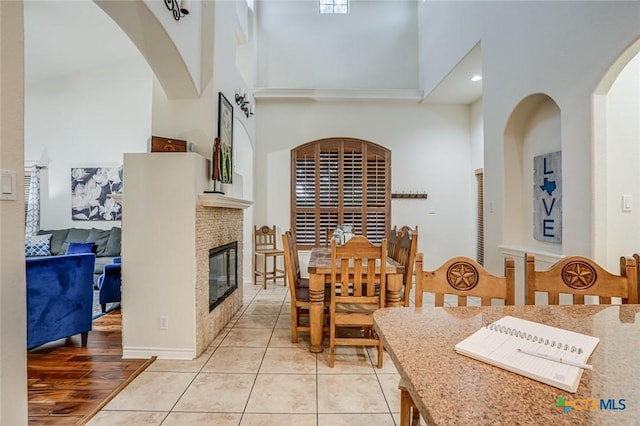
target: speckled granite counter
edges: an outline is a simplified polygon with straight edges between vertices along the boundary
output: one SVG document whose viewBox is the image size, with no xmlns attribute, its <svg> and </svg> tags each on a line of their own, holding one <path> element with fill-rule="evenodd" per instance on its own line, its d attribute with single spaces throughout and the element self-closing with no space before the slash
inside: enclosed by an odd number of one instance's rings
<svg viewBox="0 0 640 426">
<path fill-rule="evenodd" d="M 385 308 L 374 314 L 375 327 L 422 415 L 429 423 L 445 425 L 478 424 L 505 425 L 584 424 L 640 425 L 640 305 L 583 305 L 579 306 L 536 306 L 425 308 Z M 594 366 L 592 371 L 585 370 L 576 394 L 572 394 L 519 375 L 455 353 L 454 345 L 485 325 L 509 315 L 598 337 L 601 341 L 588 361 Z M 557 407 L 558 397 L 577 402 L 576 407 L 565 414 L 562 408 Z M 587 399 L 598 401 L 580 402 Z"/>
</svg>

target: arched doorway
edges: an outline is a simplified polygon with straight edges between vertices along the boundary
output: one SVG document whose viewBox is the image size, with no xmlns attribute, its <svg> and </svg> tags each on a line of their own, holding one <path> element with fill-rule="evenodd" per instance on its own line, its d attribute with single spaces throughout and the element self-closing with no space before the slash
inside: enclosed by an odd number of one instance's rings
<svg viewBox="0 0 640 426">
<path fill-rule="evenodd" d="M 249 200 L 253 200 L 253 173 L 254 175 L 253 161 L 254 151 L 249 134 L 243 122 L 237 118 L 234 119 L 233 134 L 233 165 L 234 163 L 233 177 L 235 192 L 228 193 L 227 195 L 237 198 Z M 245 282 L 250 282 L 252 275 L 251 267 L 252 267 L 251 261 L 253 254 L 253 207 L 250 207 L 244 211 L 243 220 L 243 278 Z"/>
<path fill-rule="evenodd" d="M 514 109 L 506 125 L 504 135 L 504 199 L 503 244 L 501 248 L 504 255 L 516 258 L 516 303 L 524 303 L 523 257 L 525 252 L 534 252 L 540 267 L 550 266 L 562 254 L 562 243 L 546 241 L 537 234 L 534 228 L 541 218 L 534 218 L 534 182 L 534 158 L 562 151 L 561 134 L 561 112 L 556 102 L 546 94 L 537 93 L 524 98 Z M 561 201 L 552 207 L 561 213 Z M 555 231 L 561 235 L 562 227 L 561 220 Z"/>
<path fill-rule="evenodd" d="M 514 245 L 556 253 L 562 253 L 562 244 L 552 243 L 536 240 L 533 231 L 533 171 L 534 165 L 532 159 L 536 156 L 561 150 L 560 119 L 560 109 L 554 100 L 545 94 L 533 94 L 522 100 L 516 107 L 509 118 L 504 135 L 504 165 L 505 175 L 504 179 L 505 205 L 506 211 L 504 225 L 505 244 Z"/>
<path fill-rule="evenodd" d="M 640 238 L 640 157 L 640 123 L 637 119 L 640 115 L 640 38 L 632 45 L 614 62 L 597 87 L 593 99 L 593 142 L 594 200 L 593 204 L 594 218 L 593 229 L 595 258 L 612 271 L 618 270 L 619 258 L 622 254 L 628 256 L 640 250 L 637 242 Z"/>
</svg>

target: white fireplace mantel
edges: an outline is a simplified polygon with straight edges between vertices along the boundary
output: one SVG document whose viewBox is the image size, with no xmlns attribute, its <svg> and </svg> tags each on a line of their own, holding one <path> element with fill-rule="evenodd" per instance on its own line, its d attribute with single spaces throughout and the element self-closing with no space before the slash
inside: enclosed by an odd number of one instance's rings
<svg viewBox="0 0 640 426">
<path fill-rule="evenodd" d="M 222 194 L 210 193 L 205 193 L 198 196 L 199 204 L 205 207 L 231 208 L 240 209 L 246 209 L 252 205 L 253 201 L 244 200 L 226 196 Z"/>
</svg>

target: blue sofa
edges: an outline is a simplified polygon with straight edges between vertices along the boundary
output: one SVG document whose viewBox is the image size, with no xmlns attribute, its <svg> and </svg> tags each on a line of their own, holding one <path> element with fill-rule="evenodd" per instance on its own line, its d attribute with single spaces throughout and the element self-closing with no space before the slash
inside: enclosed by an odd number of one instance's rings
<svg viewBox="0 0 640 426">
<path fill-rule="evenodd" d="M 83 347 L 87 345 L 88 332 L 92 329 L 93 295 L 93 281 L 95 262 L 95 254 L 74 254 L 57 256 L 26 258 L 27 315 L 27 348 L 30 349 L 52 341 L 72 336 L 78 334 L 82 334 L 81 342 Z"/>
<path fill-rule="evenodd" d="M 38 231 L 38 235 L 51 235 L 50 242 L 50 253 L 52 256 L 65 254 L 71 242 L 94 242 L 94 246 L 93 251 L 96 255 L 96 259 L 94 271 L 94 289 L 98 288 L 97 282 L 99 277 L 103 272 L 104 265 L 112 263 L 114 258 L 121 255 L 121 227 L 113 227 L 106 230 L 93 228 L 89 229 L 75 228 L 69 228 L 53 230 L 42 230 Z"/>
</svg>

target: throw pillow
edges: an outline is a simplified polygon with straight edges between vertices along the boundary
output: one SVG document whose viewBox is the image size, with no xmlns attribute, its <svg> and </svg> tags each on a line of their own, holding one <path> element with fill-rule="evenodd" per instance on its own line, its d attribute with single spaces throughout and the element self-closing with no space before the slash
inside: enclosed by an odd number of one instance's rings
<svg viewBox="0 0 640 426">
<path fill-rule="evenodd" d="M 75 242 L 70 242 L 67 248 L 65 253 L 66 255 L 73 254 L 89 253 L 93 253 L 94 248 L 95 244 L 92 242 L 85 243 Z"/>
<path fill-rule="evenodd" d="M 106 249 L 104 255 L 105 256 L 113 257 L 121 255 L 121 227 L 112 227 Z"/>
<path fill-rule="evenodd" d="M 106 256 L 107 250 L 107 246 L 111 231 L 112 230 L 105 230 L 93 228 L 92 227 L 86 241 L 95 243 L 95 252 L 97 256 Z"/>
<path fill-rule="evenodd" d="M 50 249 L 51 255 L 59 255 L 64 254 L 65 249 L 62 248 L 64 242 L 70 229 L 63 229 L 59 230 L 40 230 L 37 235 L 44 235 L 51 234 L 51 238 Z"/>
<path fill-rule="evenodd" d="M 44 235 L 36 235 L 30 236 L 25 238 L 25 257 L 47 256 L 51 256 L 50 250 L 50 246 L 51 234 L 46 234 Z"/>
</svg>

